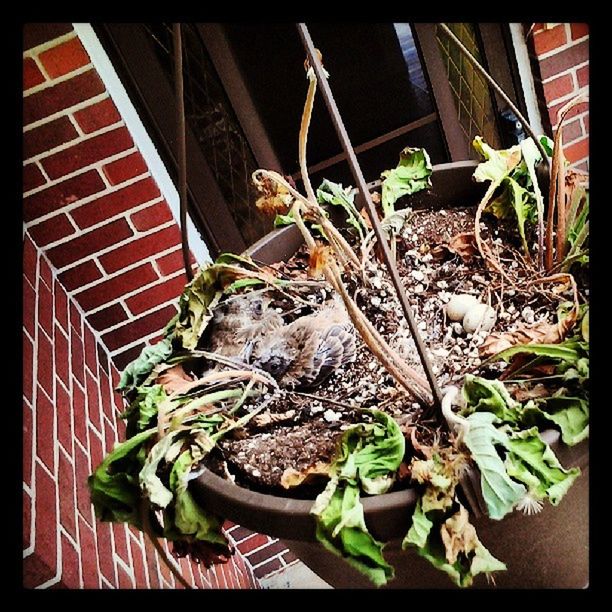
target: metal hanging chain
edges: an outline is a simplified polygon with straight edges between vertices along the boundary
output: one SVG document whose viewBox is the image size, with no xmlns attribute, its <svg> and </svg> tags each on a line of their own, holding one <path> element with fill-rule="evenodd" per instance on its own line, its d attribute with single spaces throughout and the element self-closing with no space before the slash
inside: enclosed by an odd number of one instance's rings
<svg viewBox="0 0 612 612">
<path fill-rule="evenodd" d="M 509 97 L 501 87 L 476 59 L 459 39 L 445 23 L 438 23 L 438 25 L 445 34 L 456 44 L 467 59 L 472 63 L 474 67 L 487 81 L 493 88 L 505 101 L 514 113 L 537 147 L 542 157 L 543 163 L 550 167 L 549 158 L 542 144 L 535 134 L 527 120 Z"/>
<path fill-rule="evenodd" d="M 182 252 L 185 270 L 188 281 L 192 280 L 194 275 L 190 263 L 190 252 L 187 233 L 187 189 L 186 146 L 186 128 L 184 102 L 183 63 L 183 57 L 181 23 L 173 23 L 174 64 L 174 76 L 175 84 L 177 145 L 179 194 L 180 204 L 180 222 L 182 245 Z"/>
<path fill-rule="evenodd" d="M 433 405 L 424 411 L 424 417 L 430 417 L 435 414 L 440 424 L 445 422 L 441 412 L 441 406 L 442 394 L 436 379 L 423 342 L 417 328 L 407 296 L 396 265 L 380 223 L 376 210 L 354 150 L 344 125 L 308 30 L 304 23 L 298 23 L 298 30 L 309 59 L 310 65 L 314 70 L 321 92 L 331 116 L 332 121 L 342 145 L 358 189 L 365 202 L 366 209 L 374 231 L 382 251 L 384 260 L 414 340 L 433 395 Z"/>
</svg>

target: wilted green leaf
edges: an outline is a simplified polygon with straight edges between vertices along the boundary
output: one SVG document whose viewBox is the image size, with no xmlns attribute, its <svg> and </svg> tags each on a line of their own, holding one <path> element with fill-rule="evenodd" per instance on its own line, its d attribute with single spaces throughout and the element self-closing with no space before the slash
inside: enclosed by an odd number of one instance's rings
<svg viewBox="0 0 612 612">
<path fill-rule="evenodd" d="M 402 543 L 402 549 L 407 549 L 409 544 L 413 544 L 419 548 L 425 547 L 433 525 L 433 521 L 428 518 L 422 507 L 422 500 L 419 498 L 412 516 L 412 522 L 409 530 Z"/>
<path fill-rule="evenodd" d="M 137 432 L 141 431 L 152 425 L 152 421 L 157 415 L 159 403 L 168 398 L 162 385 L 154 385 L 149 387 L 144 386 L 136 388 L 137 394 L 134 400 L 121 416 L 124 419 L 129 419 L 130 423 L 134 423 L 134 431 Z"/>
<path fill-rule="evenodd" d="M 281 227 L 293 224 L 295 223 L 295 219 L 291 211 L 287 214 L 276 214 L 274 221 L 274 227 Z"/>
<path fill-rule="evenodd" d="M 181 432 L 173 431 L 168 433 L 152 447 L 147 456 L 144 464 L 139 474 L 139 481 L 142 491 L 146 494 L 152 505 L 161 508 L 165 508 L 172 500 L 173 496 L 170 490 L 168 490 L 160 478 L 157 473 L 158 468 L 161 461 L 165 457 L 176 437 Z"/>
<path fill-rule="evenodd" d="M 476 151 L 484 157 L 485 161 L 480 163 L 475 170 L 473 177 L 478 182 L 500 182 L 511 173 L 522 160 L 521 148 L 518 144 L 508 149 L 500 150 L 496 150 L 489 146 L 480 136 L 476 136 L 473 142 L 473 146 Z"/>
<path fill-rule="evenodd" d="M 466 407 L 461 414 L 468 414 L 472 412 L 488 412 L 492 413 L 501 420 L 507 422 L 516 422 L 520 417 L 519 410 L 521 405 L 512 398 L 502 382 L 495 380 L 488 380 L 468 374 L 464 378 L 462 393 L 466 403 Z"/>
<path fill-rule="evenodd" d="M 464 441 L 479 469 L 481 474 L 481 484 L 483 496 L 487 506 L 489 516 L 495 520 L 499 520 L 511 511 L 525 493 L 525 487 L 511 480 L 506 472 L 504 465 L 497 451 L 496 446 L 507 448 L 508 436 L 493 426 L 493 422 L 497 420 L 494 414 L 485 412 L 476 412 L 466 417 L 470 427 L 464 437 Z"/>
<path fill-rule="evenodd" d="M 571 363 L 577 362 L 580 356 L 578 351 L 572 343 L 566 342 L 562 344 L 531 344 L 514 346 L 498 353 L 494 357 L 495 360 L 502 360 L 509 362 L 512 357 L 517 354 L 529 354 L 557 359 Z"/>
<path fill-rule="evenodd" d="M 343 188 L 341 184 L 333 183 L 325 178 L 316 192 L 317 200 L 321 205 L 325 203 L 342 207 L 347 215 L 347 222 L 357 230 L 361 241 L 364 239 L 365 224 L 359 212 L 354 205 L 354 195 L 352 187 Z"/>
<path fill-rule="evenodd" d="M 396 201 L 402 196 L 415 193 L 431 187 L 431 179 L 432 167 L 430 159 L 425 149 L 407 147 L 401 152 L 398 166 L 394 169 L 386 171 L 381 174 L 382 181 L 382 207 L 385 218 L 395 212 L 394 206 Z"/>
<path fill-rule="evenodd" d="M 563 442 L 570 446 L 574 445 L 587 438 L 589 433 L 589 406 L 586 400 L 576 397 L 558 397 L 554 396 L 537 401 L 531 401 L 524 407 L 525 419 L 542 420 L 555 424 L 561 432 Z"/>
<path fill-rule="evenodd" d="M 88 479 L 91 499 L 97 518 L 102 521 L 127 522 L 139 528 L 141 524 L 138 507 L 141 496 L 138 481 L 138 475 L 142 466 L 138 458 L 142 445 L 155 433 L 157 429 L 151 429 L 140 433 L 115 447 L 104 459 L 94 472 Z"/>
<path fill-rule="evenodd" d="M 226 295 L 230 295 L 238 291 L 247 287 L 265 284 L 263 280 L 252 278 L 245 278 L 236 281 L 232 283 L 223 290 Z"/>
<path fill-rule="evenodd" d="M 156 344 L 144 348 L 138 358 L 131 362 L 123 371 L 117 390 L 125 394 L 131 391 L 143 382 L 151 372 L 155 366 L 164 361 L 172 354 L 172 347 L 170 338 L 165 338 Z"/>
</svg>

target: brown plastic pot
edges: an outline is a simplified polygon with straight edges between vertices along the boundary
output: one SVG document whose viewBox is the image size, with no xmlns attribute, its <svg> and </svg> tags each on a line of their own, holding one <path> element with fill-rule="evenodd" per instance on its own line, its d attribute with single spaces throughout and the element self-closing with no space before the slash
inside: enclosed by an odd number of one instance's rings
<svg viewBox="0 0 612 612">
<path fill-rule="evenodd" d="M 508 571 L 496 573 L 495 579 L 497 587 L 516 588 L 585 588 L 588 584 L 588 441 L 569 449 L 561 443 L 558 431 L 548 430 L 543 435 L 565 467 L 580 466 L 582 473 L 556 508 L 546 504 L 540 514 L 528 517 L 516 511 L 499 522 L 487 518 L 480 491 L 479 476 L 475 471 L 469 474 L 462 488 L 470 503 L 474 523 L 481 540 L 494 556 L 506 563 Z M 192 493 L 204 507 L 247 528 L 279 538 L 307 565 L 324 580 L 335 588 L 371 588 L 372 584 L 365 577 L 316 542 L 314 517 L 310 513 L 313 501 L 286 498 L 250 491 L 206 471 L 191 483 Z M 385 557 L 396 569 L 396 577 L 384 588 L 454 588 L 450 579 L 423 559 L 413 550 L 401 551 L 401 541 L 409 528 L 410 518 L 417 499 L 415 489 L 408 489 L 383 495 L 362 497 L 366 523 L 374 537 L 388 543 L 384 550 Z M 410 205 L 416 208 L 446 208 L 474 205 L 483 194 L 483 186 L 471 181 L 475 162 L 459 162 L 434 166 L 431 191 L 411 196 Z M 267 263 L 273 263 L 290 258 L 302 243 L 302 237 L 293 225 L 267 234 L 246 252 L 254 258 Z M 482 575 L 475 578 L 475 586 L 485 588 L 491 586 Z"/>
</svg>

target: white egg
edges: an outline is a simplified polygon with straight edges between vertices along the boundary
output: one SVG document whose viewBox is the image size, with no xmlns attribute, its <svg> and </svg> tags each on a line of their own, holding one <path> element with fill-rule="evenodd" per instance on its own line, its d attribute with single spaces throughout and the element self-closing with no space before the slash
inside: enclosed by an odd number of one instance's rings
<svg viewBox="0 0 612 612">
<path fill-rule="evenodd" d="M 463 319 L 463 327 L 467 333 L 474 333 L 478 328 L 482 331 L 489 331 L 495 323 L 497 318 L 496 311 L 491 307 L 487 305 L 479 303 L 469 309 L 466 313 Z"/>
<path fill-rule="evenodd" d="M 468 310 L 479 303 L 475 296 L 467 294 L 453 294 L 446 306 L 446 314 L 451 321 L 462 321 Z"/>
</svg>

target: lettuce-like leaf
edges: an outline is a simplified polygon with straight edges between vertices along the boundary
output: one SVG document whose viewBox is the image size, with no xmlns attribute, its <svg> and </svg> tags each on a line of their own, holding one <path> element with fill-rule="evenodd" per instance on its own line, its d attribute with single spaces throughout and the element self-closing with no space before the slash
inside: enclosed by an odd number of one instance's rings
<svg viewBox="0 0 612 612">
<path fill-rule="evenodd" d="M 139 474 L 139 481 L 141 489 L 149 499 L 151 504 L 159 508 L 164 508 L 172 501 L 173 497 L 172 493 L 164 484 L 157 473 L 158 468 L 161 461 L 166 455 L 172 446 L 175 439 L 181 432 L 177 431 L 172 431 L 167 434 L 152 447 L 147 456 L 143 466 Z"/>
<path fill-rule="evenodd" d="M 136 388 L 137 394 L 135 399 L 125 411 L 121 414 L 121 418 L 128 419 L 132 425 L 135 432 L 143 431 L 154 424 L 153 421 L 157 415 L 158 411 L 158 405 L 168 398 L 162 385 L 154 385 L 149 387 L 144 386 Z"/>
<path fill-rule="evenodd" d="M 155 366 L 169 358 L 172 353 L 172 346 L 170 338 L 165 338 L 156 344 L 144 348 L 138 358 L 137 358 L 127 365 L 122 374 L 116 390 L 126 394 L 133 390 L 147 378 Z"/>
<path fill-rule="evenodd" d="M 497 419 L 494 414 L 486 412 L 476 412 L 466 417 L 470 427 L 464 437 L 464 442 L 469 449 L 481 473 L 481 485 L 483 497 L 486 503 L 490 519 L 499 520 L 509 513 L 524 495 L 526 491 L 524 486 L 515 482 L 508 476 L 504 464 L 496 450 L 496 446 L 508 447 L 508 436 L 493 425 Z"/>
<path fill-rule="evenodd" d="M 316 538 L 330 551 L 342 557 L 351 565 L 370 578 L 376 586 L 383 585 L 394 576 L 393 568 L 385 561 L 382 554 L 383 544 L 373 538 L 367 528 L 360 499 L 359 484 L 370 494 L 379 494 L 388 491 L 393 482 L 394 475 L 402 460 L 405 449 L 404 436 L 393 418 L 379 410 L 366 410 L 375 419 L 375 423 L 359 423 L 346 430 L 341 439 L 336 457 L 330 469 L 331 478 L 325 490 L 317 497 L 311 511 L 317 520 Z"/>
<path fill-rule="evenodd" d="M 151 429 L 140 433 L 115 447 L 88 478 L 91 499 L 97 518 L 102 521 L 127 522 L 139 528 L 141 524 L 138 506 L 140 498 L 140 490 L 138 482 L 138 475 L 142 466 L 139 460 L 139 452 L 146 441 L 155 433 L 157 429 Z"/>
<path fill-rule="evenodd" d="M 385 171 L 381 175 L 382 181 L 382 206 L 385 218 L 395 212 L 394 204 L 400 197 L 430 188 L 431 184 L 432 165 L 426 149 L 406 147 L 401 153 L 398 166 L 394 169 Z"/>
<path fill-rule="evenodd" d="M 559 462 L 553 451 L 541 438 L 537 428 L 532 428 L 513 433 L 507 440 L 507 448 L 509 452 L 507 458 L 508 462 L 515 465 L 519 462 L 537 478 L 539 483 L 535 491 L 542 497 L 546 496 L 552 505 L 557 505 L 575 480 L 580 474 L 580 469 L 576 467 L 566 470 Z"/>
<path fill-rule="evenodd" d="M 499 419 L 506 422 L 515 422 L 519 420 L 520 416 L 520 404 L 513 399 L 503 383 L 497 380 L 489 380 L 472 375 L 468 374 L 464 377 L 462 393 L 466 403 L 466 407 L 461 413 L 468 414 L 472 412 L 489 412 L 495 415 Z"/>
<path fill-rule="evenodd" d="M 563 442 L 569 446 L 575 445 L 588 437 L 589 433 L 589 405 L 585 399 L 576 397 L 552 397 L 528 402 L 524 408 L 524 422 L 535 422 L 542 420 L 553 424 L 559 428 Z"/>
<path fill-rule="evenodd" d="M 489 146 L 480 136 L 476 136 L 472 144 L 475 150 L 484 157 L 485 161 L 480 163 L 475 170 L 473 177 L 478 182 L 501 182 L 505 177 L 509 176 L 522 160 L 522 157 L 520 145 L 515 145 L 508 149 L 500 150 L 496 150 Z"/>
<path fill-rule="evenodd" d="M 354 204 L 354 199 L 355 195 L 352 187 L 343 188 L 341 184 L 333 183 L 325 178 L 316 192 L 317 201 L 321 204 L 329 204 L 342 207 L 347 215 L 347 221 L 351 226 L 357 230 L 361 241 L 364 239 L 366 228 L 364 221 Z"/>
</svg>

